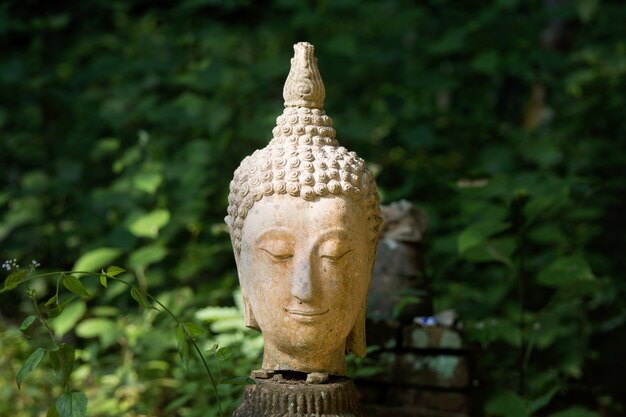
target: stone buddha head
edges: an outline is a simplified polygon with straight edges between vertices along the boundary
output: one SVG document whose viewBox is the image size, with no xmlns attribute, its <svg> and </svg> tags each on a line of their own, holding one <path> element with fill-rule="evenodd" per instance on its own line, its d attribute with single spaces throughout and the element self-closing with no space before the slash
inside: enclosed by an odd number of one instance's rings
<svg viewBox="0 0 626 417">
<path fill-rule="evenodd" d="M 306 372 L 324 372 L 334 375 L 345 375 L 345 353 L 351 351 L 360 356 L 365 355 L 365 306 L 381 224 L 378 194 L 373 177 L 361 159 L 338 144 L 331 120 L 323 111 L 325 92 L 311 44 L 299 43 L 294 46 L 295 53 L 284 89 L 285 111 L 278 117 L 272 139 L 266 147 L 245 158 L 235 172 L 230 188 L 227 222 L 232 240 L 245 309 L 245 325 L 263 332 L 264 339 L 263 369 L 284 370 Z"/>
</svg>

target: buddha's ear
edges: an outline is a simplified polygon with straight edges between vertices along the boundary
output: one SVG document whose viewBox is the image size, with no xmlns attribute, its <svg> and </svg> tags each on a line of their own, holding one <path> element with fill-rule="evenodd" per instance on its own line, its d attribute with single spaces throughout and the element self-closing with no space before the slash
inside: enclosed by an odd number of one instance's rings
<svg viewBox="0 0 626 417">
<path fill-rule="evenodd" d="M 346 340 L 346 352 L 353 352 L 356 356 L 362 357 L 366 355 L 366 340 L 365 327 L 366 305 L 365 300 L 362 305 L 353 328 L 349 334 Z"/>
<path fill-rule="evenodd" d="M 244 325 L 249 328 L 259 331 L 261 330 L 255 318 L 249 302 L 247 298 L 242 291 L 242 295 L 244 306 Z"/>
<path fill-rule="evenodd" d="M 235 256 L 238 272 L 242 298 L 243 299 L 244 315 L 244 325 L 249 328 L 259 331 L 261 330 L 255 318 L 249 301 L 247 295 L 240 272 L 239 267 L 239 255 L 236 251 Z"/>
</svg>

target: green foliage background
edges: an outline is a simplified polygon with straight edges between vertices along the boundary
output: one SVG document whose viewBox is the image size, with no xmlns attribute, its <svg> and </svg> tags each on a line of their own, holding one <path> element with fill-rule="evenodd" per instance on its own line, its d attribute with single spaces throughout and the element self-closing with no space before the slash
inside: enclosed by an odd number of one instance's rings
<svg viewBox="0 0 626 417">
<path fill-rule="evenodd" d="M 190 0 L 168 2 L 90 0 L 81 2 L 4 1 L 0 7 L 0 258 L 37 259 L 45 269 L 99 269 L 114 262 L 129 269 L 142 287 L 173 305 L 181 316 L 205 321 L 212 332 L 205 349 L 217 343 L 231 353 L 213 357 L 227 376 L 245 375 L 259 360 L 260 338 L 243 330 L 233 293 L 238 288 L 229 239 L 223 223 L 231 174 L 243 157 L 266 144 L 282 107 L 282 87 L 295 41 L 313 42 L 327 91 L 326 110 L 334 120 L 340 142 L 367 160 L 376 175 L 384 203 L 406 198 L 425 208 L 430 220 L 426 259 L 437 311 L 455 307 L 464 322 L 468 340 L 483 348 L 477 356 L 476 414 L 511 416 L 618 416 L 626 412 L 624 383 L 626 336 L 625 280 L 626 144 L 626 5 L 619 0 L 371 1 L 245 1 Z M 55 320 L 55 333 L 80 345 L 75 382 L 88 392 L 90 416 L 207 416 L 216 414 L 210 388 L 199 367 L 178 366 L 173 326 L 154 312 L 142 312 L 114 285 L 86 304 L 81 302 Z M 0 294 L 0 415 L 25 416 L 44 414 L 54 385 L 46 382 L 45 366 L 17 392 L 12 378 L 43 335 L 35 331 L 30 342 L 23 341 L 17 326 L 31 308 L 25 295 Z M 228 409 L 236 405 L 241 387 L 220 386 Z M 52 290 L 43 280 L 34 286 L 41 296 Z"/>
</svg>

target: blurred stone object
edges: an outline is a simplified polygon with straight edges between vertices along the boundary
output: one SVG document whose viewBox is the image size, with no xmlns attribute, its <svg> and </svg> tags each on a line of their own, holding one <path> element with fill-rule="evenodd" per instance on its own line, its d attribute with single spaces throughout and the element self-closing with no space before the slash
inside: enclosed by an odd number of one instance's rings
<svg viewBox="0 0 626 417">
<path fill-rule="evenodd" d="M 242 291 L 246 326 L 261 331 L 264 338 L 263 366 L 251 375 L 257 384 L 246 387 L 244 403 L 237 409 L 235 416 L 358 416 L 357 395 L 351 380 L 337 378 L 346 374 L 345 353 L 352 352 L 359 356 L 365 356 L 365 325 L 366 301 L 382 221 L 375 182 L 363 160 L 339 145 L 330 119 L 323 110 L 325 91 L 311 44 L 302 42 L 293 46 L 295 52 L 284 88 L 285 110 L 278 118 L 271 142 L 242 161 L 230 185 L 228 215 L 225 220 L 229 228 Z"/>
<path fill-rule="evenodd" d="M 370 355 L 372 362 L 380 371 L 376 375 L 360 378 L 355 381 L 360 393 L 363 412 L 370 417 L 403 416 L 420 417 L 466 417 L 470 409 L 471 369 L 468 350 L 462 340 L 461 328 L 456 311 L 446 310 L 433 314 L 430 283 L 425 272 L 424 241 L 428 219 L 423 211 L 408 201 L 399 201 L 380 208 L 385 222 L 379 243 L 368 303 L 367 333 L 369 346 L 378 346 L 377 350 Z"/>
<path fill-rule="evenodd" d="M 430 286 L 423 268 L 422 244 L 427 225 L 427 218 L 425 212 L 406 200 L 402 200 L 380 208 L 384 222 L 381 238 L 379 242 L 370 291 L 368 299 L 368 317 L 373 320 L 397 320 L 401 322 L 409 322 L 417 315 L 432 315 L 432 304 L 429 293 Z M 399 305 L 403 299 L 412 297 L 394 315 L 394 311 Z M 415 298 L 420 298 L 419 303 Z"/>
</svg>

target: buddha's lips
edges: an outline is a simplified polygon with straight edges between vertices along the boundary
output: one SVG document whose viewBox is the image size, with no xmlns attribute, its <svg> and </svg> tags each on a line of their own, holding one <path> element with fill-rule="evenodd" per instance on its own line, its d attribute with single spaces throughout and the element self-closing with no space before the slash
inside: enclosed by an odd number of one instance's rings
<svg viewBox="0 0 626 417">
<path fill-rule="evenodd" d="M 320 312 L 316 311 L 302 310 L 289 309 L 285 308 L 285 311 L 295 315 L 306 316 L 306 317 L 319 316 L 325 314 L 330 310 L 328 308 L 324 311 Z"/>
</svg>

